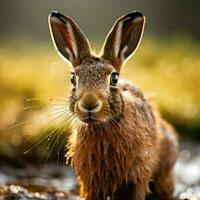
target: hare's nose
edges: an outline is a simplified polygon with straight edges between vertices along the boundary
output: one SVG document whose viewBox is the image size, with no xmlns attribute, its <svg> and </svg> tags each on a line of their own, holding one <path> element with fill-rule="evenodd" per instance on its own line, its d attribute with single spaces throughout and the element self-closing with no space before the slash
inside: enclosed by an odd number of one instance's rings
<svg viewBox="0 0 200 200">
<path fill-rule="evenodd" d="M 89 112 L 94 113 L 100 111 L 102 107 L 102 105 L 101 101 L 97 101 L 96 104 L 84 104 L 83 102 L 79 102 L 78 104 L 79 108 L 82 112 Z"/>
<path fill-rule="evenodd" d="M 99 103 L 98 101 L 95 105 L 91 104 L 83 104 L 81 105 L 84 109 L 89 110 L 91 110 L 89 111 L 96 109 L 94 108 L 98 107 Z"/>
<path fill-rule="evenodd" d="M 79 109 L 83 112 L 96 112 L 100 111 L 102 107 L 102 103 L 101 101 L 95 94 L 91 93 L 85 93 L 81 98 L 79 101 L 78 105 Z"/>
</svg>

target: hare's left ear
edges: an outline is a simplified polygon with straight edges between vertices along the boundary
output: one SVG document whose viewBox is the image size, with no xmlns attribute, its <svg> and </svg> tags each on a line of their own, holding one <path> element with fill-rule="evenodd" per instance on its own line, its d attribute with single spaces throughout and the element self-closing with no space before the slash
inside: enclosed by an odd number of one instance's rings
<svg viewBox="0 0 200 200">
<path fill-rule="evenodd" d="M 103 58 L 108 60 L 116 69 L 119 72 L 123 63 L 130 55 L 134 53 L 138 46 L 143 33 L 145 21 L 145 18 L 142 13 L 138 12 L 139 11 L 135 11 L 125 15 L 118 19 L 109 33 L 104 44 L 103 51 Z"/>
<path fill-rule="evenodd" d="M 52 38 L 55 47 L 63 58 L 68 60 L 75 67 L 80 64 L 83 59 L 90 56 L 91 55 L 90 50 L 90 46 L 88 41 L 81 30 L 72 18 L 63 15 L 56 11 L 53 11 L 49 16 L 49 25 Z"/>
</svg>

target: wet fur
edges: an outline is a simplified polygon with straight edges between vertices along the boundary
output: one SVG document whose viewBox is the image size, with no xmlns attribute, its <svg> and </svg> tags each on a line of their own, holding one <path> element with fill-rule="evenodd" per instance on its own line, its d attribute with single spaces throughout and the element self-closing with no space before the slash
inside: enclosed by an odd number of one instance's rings
<svg viewBox="0 0 200 200">
<path fill-rule="evenodd" d="M 107 200 L 108 198 L 112 200 L 141 200 L 150 199 L 169 200 L 173 199 L 174 182 L 173 179 L 173 167 L 176 161 L 178 153 L 177 137 L 175 132 L 172 127 L 165 122 L 158 114 L 155 108 L 153 108 L 140 90 L 132 84 L 126 83 L 112 84 L 111 77 L 113 72 L 120 74 L 124 61 L 135 52 L 141 39 L 144 28 L 145 18 L 142 13 L 135 11 L 127 14 L 118 19 L 109 33 L 105 41 L 101 57 L 97 57 L 91 53 L 89 43 L 81 31 L 72 19 L 57 12 L 53 12 L 49 17 L 51 35 L 55 46 L 61 56 L 71 62 L 76 79 L 77 79 L 72 90 L 70 102 L 70 110 L 74 117 L 78 117 L 79 119 L 76 130 L 74 129 L 69 141 L 69 149 L 67 157 L 76 170 L 81 186 L 81 196 L 88 200 Z M 93 109 L 87 109 L 87 112 L 81 110 L 85 105 L 94 107 L 101 102 L 101 109 L 97 112 L 91 113 Z M 91 115 L 92 122 L 87 123 L 88 113 Z"/>
<path fill-rule="evenodd" d="M 79 124 L 76 132 L 72 134 L 70 141 L 69 148 L 68 159 L 71 159 L 72 164 L 75 168 L 81 184 L 81 195 L 87 200 L 103 200 L 109 197 L 116 200 L 121 199 L 144 199 L 149 191 L 149 184 L 151 181 L 152 189 L 159 199 L 168 200 L 172 199 L 173 191 L 173 178 L 172 169 L 177 157 L 177 144 L 175 131 L 160 118 L 156 112 L 144 97 L 141 91 L 128 83 L 121 83 L 118 89 L 111 89 L 110 92 L 112 96 L 111 105 L 115 111 L 112 115 L 117 115 L 105 123 L 91 125 Z M 119 105 L 115 105 L 116 102 L 120 102 Z"/>
</svg>

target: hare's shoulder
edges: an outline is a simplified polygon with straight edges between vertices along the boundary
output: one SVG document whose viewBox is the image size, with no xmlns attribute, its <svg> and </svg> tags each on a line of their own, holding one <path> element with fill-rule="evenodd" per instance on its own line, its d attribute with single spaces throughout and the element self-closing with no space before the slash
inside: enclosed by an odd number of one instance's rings
<svg viewBox="0 0 200 200">
<path fill-rule="evenodd" d="M 120 89 L 125 103 L 128 111 L 132 112 L 132 109 L 137 109 L 138 112 L 137 113 L 144 119 L 143 123 L 145 120 L 147 124 L 148 122 L 148 126 L 153 128 L 154 129 L 156 128 L 152 125 L 155 125 L 155 118 L 157 117 L 157 113 L 150 103 L 147 97 L 146 99 L 145 97 L 141 90 L 135 85 L 127 81 L 122 81 L 124 82 L 120 82 Z"/>
<path fill-rule="evenodd" d="M 132 83 L 130 83 L 130 82 L 126 80 L 122 80 L 121 82 L 120 80 L 119 86 L 121 91 L 123 92 L 128 91 L 134 96 L 138 98 L 142 98 L 143 100 L 144 96 L 142 92 L 137 86 Z"/>
</svg>

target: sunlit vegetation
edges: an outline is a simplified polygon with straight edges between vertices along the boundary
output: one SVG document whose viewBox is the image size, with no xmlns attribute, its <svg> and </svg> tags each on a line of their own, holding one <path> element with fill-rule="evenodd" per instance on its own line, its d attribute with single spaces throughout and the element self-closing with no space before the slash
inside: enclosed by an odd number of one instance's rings
<svg viewBox="0 0 200 200">
<path fill-rule="evenodd" d="M 2 43 L 0 49 L 0 121 L 0 152 L 2 156 L 11 158 L 24 156 L 29 157 L 38 161 L 41 159 L 43 164 L 48 159 L 55 158 L 53 159 L 63 160 L 65 145 L 65 140 L 70 132 L 70 128 L 66 122 L 67 110 L 67 105 L 70 86 L 70 80 L 69 67 L 58 57 L 51 44 L 26 40 L 18 39 Z M 198 138 L 200 129 L 200 59 L 199 55 L 200 45 L 187 38 L 176 39 L 172 39 L 164 41 L 150 38 L 143 41 L 138 51 L 126 64 L 121 77 L 128 79 L 138 85 L 153 102 L 156 102 L 164 117 L 174 124 L 182 135 L 193 138 Z M 37 156 L 41 157 L 38 160 Z"/>
</svg>

